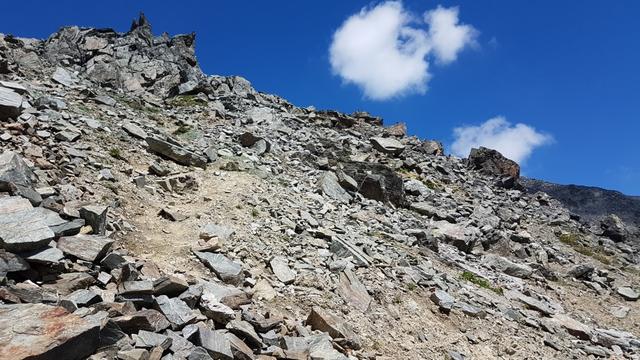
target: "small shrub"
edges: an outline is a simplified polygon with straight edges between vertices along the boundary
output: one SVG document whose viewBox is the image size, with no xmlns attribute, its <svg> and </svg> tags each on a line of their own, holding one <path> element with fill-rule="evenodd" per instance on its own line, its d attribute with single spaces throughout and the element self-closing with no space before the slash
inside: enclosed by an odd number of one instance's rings
<svg viewBox="0 0 640 360">
<path fill-rule="evenodd" d="M 111 148 L 109 151 L 109 155 L 114 158 L 118 159 L 122 159 L 122 157 L 121 152 L 119 148 Z"/>
<path fill-rule="evenodd" d="M 180 95 L 182 96 L 177 96 L 169 100 L 169 104 L 173 106 L 180 107 L 206 106 L 208 102 L 194 95 Z"/>
<path fill-rule="evenodd" d="M 251 214 L 254 217 L 258 217 L 260 214 L 259 210 L 257 208 L 253 208 Z"/>
</svg>

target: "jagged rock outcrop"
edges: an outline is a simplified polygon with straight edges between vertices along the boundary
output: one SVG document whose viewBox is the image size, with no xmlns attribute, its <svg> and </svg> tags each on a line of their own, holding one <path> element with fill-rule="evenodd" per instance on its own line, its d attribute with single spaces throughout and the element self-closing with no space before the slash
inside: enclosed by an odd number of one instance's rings
<svg viewBox="0 0 640 360">
<path fill-rule="evenodd" d="M 491 175 L 499 178 L 499 183 L 505 187 L 510 188 L 515 186 L 520 176 L 520 166 L 515 162 L 505 157 L 496 150 L 481 147 L 471 149 L 467 162 L 469 168 L 480 171 L 488 175 Z"/>
</svg>

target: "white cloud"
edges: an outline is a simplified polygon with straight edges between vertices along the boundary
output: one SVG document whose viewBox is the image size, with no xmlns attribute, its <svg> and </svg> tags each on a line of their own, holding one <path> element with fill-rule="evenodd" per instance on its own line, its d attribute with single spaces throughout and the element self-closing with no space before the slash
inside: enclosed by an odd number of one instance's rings
<svg viewBox="0 0 640 360">
<path fill-rule="evenodd" d="M 458 24 L 458 15 L 459 11 L 458 7 L 446 8 L 439 6 L 435 9 L 427 12 L 424 15 L 425 22 L 429 25 L 429 37 L 431 40 L 432 46 L 437 58 L 441 63 L 446 64 L 455 61 L 459 52 L 466 46 L 474 43 L 478 32 L 471 25 L 466 25 Z"/>
<path fill-rule="evenodd" d="M 495 117 L 485 122 L 478 126 L 469 126 L 459 127 L 454 129 L 454 136 L 455 140 L 451 147 L 453 155 L 464 157 L 468 156 L 471 148 L 476 148 L 482 146 L 497 150 L 506 157 L 520 163 L 526 161 L 535 148 L 549 143 L 553 141 L 552 136 L 539 132 L 533 127 L 520 123 L 513 125 L 507 121 L 504 117 Z"/>
<path fill-rule="evenodd" d="M 440 7 L 424 13 L 422 20 L 404 9 L 401 1 L 388 1 L 371 8 L 364 8 L 358 13 L 348 18 L 334 34 L 329 52 L 332 70 L 346 82 L 355 84 L 362 88 L 366 97 L 376 100 L 383 100 L 409 93 L 424 93 L 427 88 L 427 83 L 431 76 L 429 72 L 429 54 L 434 52 L 437 60 L 444 64 L 454 61 L 462 49 L 473 42 L 477 32 L 469 25 L 458 25 L 458 8 L 447 9 Z M 427 31 L 426 25 L 431 26 Z"/>
</svg>

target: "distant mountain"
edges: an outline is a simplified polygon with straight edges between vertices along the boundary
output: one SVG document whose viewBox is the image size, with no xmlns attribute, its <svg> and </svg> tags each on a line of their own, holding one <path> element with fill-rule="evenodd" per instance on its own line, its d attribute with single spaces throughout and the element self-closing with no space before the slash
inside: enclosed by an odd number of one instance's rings
<svg viewBox="0 0 640 360">
<path fill-rule="evenodd" d="M 581 216 L 587 220 L 597 220 L 609 214 L 616 214 L 626 223 L 640 228 L 640 197 L 626 195 L 621 192 L 594 187 L 575 185 L 563 185 L 546 182 L 541 180 L 526 178 L 521 178 L 520 181 L 527 190 L 527 192 L 534 193 L 538 191 L 545 192 L 562 203 L 572 212 Z"/>
</svg>

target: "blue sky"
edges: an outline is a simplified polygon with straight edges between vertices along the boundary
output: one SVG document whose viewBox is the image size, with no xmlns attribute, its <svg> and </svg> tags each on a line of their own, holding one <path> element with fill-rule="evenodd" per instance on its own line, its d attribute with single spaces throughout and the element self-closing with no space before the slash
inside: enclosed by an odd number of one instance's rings
<svg viewBox="0 0 640 360">
<path fill-rule="evenodd" d="M 258 90 L 277 94 L 300 106 L 311 105 L 343 111 L 365 110 L 384 117 L 386 123 L 407 122 L 410 133 L 425 138 L 442 140 L 450 152 L 455 141 L 454 128 L 469 126 L 472 131 L 489 120 L 500 116 L 513 125 L 520 123 L 547 137 L 542 145 L 535 147 L 522 166 L 525 175 L 560 183 L 574 183 L 614 189 L 640 196 L 640 70 L 640 30 L 636 24 L 640 14 L 640 1 L 564 1 L 403 1 L 403 12 L 416 16 L 408 27 L 426 32 L 428 25 L 421 20 L 425 11 L 458 6 L 458 20 L 476 29 L 475 45 L 464 47 L 450 63 L 442 64 L 434 53 L 426 56 L 431 77 L 423 94 L 411 93 L 385 100 L 375 100 L 365 96 L 362 86 L 345 83 L 344 78 L 332 71 L 329 52 L 334 34 L 348 18 L 367 6 L 369 10 L 382 3 L 351 1 L 257 1 L 241 4 L 237 2 L 115 1 L 96 3 L 68 1 L 44 2 L 23 0 L 3 3 L 4 14 L 0 32 L 42 39 L 64 25 L 111 27 L 119 31 L 127 31 L 132 20 L 142 9 L 150 20 L 155 33 L 197 33 L 196 50 L 202 68 L 207 74 L 241 75 L 249 79 Z"/>
</svg>

